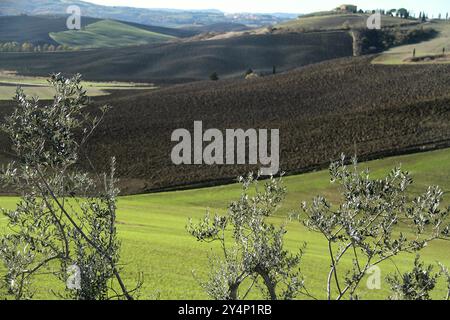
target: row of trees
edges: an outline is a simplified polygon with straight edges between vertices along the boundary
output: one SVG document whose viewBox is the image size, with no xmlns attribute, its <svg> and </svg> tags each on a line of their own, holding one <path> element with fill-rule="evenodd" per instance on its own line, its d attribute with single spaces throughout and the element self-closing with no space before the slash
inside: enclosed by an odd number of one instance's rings
<svg viewBox="0 0 450 320">
<path fill-rule="evenodd" d="M 359 170 L 356 160 L 349 167 L 344 156 L 340 161 L 330 165 L 331 181 L 340 185 L 341 203 L 332 204 L 322 196 L 315 197 L 311 204 L 303 203 L 300 211 L 290 215 L 287 221 L 297 221 L 323 237 L 329 256 L 330 266 L 322 297 L 310 293 L 300 265 L 304 258 L 305 244 L 300 244 L 296 253 L 285 248 L 286 225 L 274 225 L 272 218 L 282 205 L 287 193 L 282 178 L 271 178 L 261 187 L 258 177 L 251 174 L 240 180 L 242 191 L 238 199 L 230 204 L 226 215 L 208 214 L 198 223 L 188 221 L 187 232 L 202 243 L 219 242 L 221 250 L 220 254 L 212 254 L 209 277 L 200 284 L 211 298 L 218 299 L 243 299 L 255 296 L 254 290 L 269 299 L 294 299 L 302 295 L 314 299 L 358 299 L 362 281 L 368 271 L 387 260 L 404 253 L 418 253 L 434 240 L 450 240 L 449 211 L 441 208 L 443 192 L 437 187 L 430 187 L 421 195 L 411 200 L 408 191 L 413 181 L 408 173 L 396 168 L 383 178 L 372 179 L 368 170 Z M 14 161 L 0 170 L 0 183 L 21 193 L 21 199 L 15 210 L 2 210 L 8 222 L 7 232 L 0 236 L 0 258 L 4 264 L 7 274 L 1 280 L 0 292 L 5 298 L 28 299 L 33 298 L 35 280 L 42 274 L 53 276 L 64 284 L 64 289 L 52 289 L 59 298 L 90 300 L 99 299 L 135 299 L 142 284 L 141 278 L 131 290 L 124 281 L 119 261 L 121 244 L 117 236 L 116 205 L 118 192 L 113 158 L 110 173 L 97 175 L 94 167 L 89 173 L 76 166 L 81 157 L 86 157 L 84 146 L 107 112 L 107 106 L 95 111 L 96 116 L 88 113 L 89 99 L 81 85 L 79 76 L 69 79 L 56 75 L 49 81 L 55 89 L 54 103 L 43 106 L 35 99 L 29 99 L 20 88 L 16 96 L 17 108 L 1 127 L 11 140 Z M 444 265 L 438 273 L 417 259 L 411 272 L 391 276 L 387 279 L 392 289 L 391 299 L 429 299 L 439 277 L 445 277 L 449 285 L 448 299 L 450 295 L 450 274 Z M 350 267 L 343 261 L 354 261 Z M 398 232 L 399 223 L 405 232 Z"/>
<path fill-rule="evenodd" d="M 400 17 L 401 18 L 406 19 L 410 18 L 411 14 L 410 13 L 407 9 L 403 8 L 399 8 L 401 9 L 392 9 L 386 12 L 388 13 L 385 14 L 392 16 Z"/>
<path fill-rule="evenodd" d="M 28 42 L 21 43 L 15 42 L 7 42 L 5 43 L 0 43 L 0 52 L 46 52 L 65 51 L 70 50 L 70 47 L 64 45 L 42 44 L 35 44 Z"/>
<path fill-rule="evenodd" d="M 424 22 L 428 21 L 430 19 L 429 14 L 428 14 L 425 12 L 420 12 L 419 15 L 419 21 Z M 442 19 L 449 20 L 449 13 L 446 13 L 445 17 L 444 19 L 444 15 L 441 13 L 439 13 L 437 17 L 438 20 L 444 20 Z M 433 15 L 432 18 L 435 18 Z"/>
<path fill-rule="evenodd" d="M 366 14 L 374 14 L 378 12 L 383 15 L 394 16 L 407 19 L 411 16 L 409 11 L 408 10 L 404 8 L 399 8 L 401 9 L 396 9 L 386 10 L 382 9 L 376 10 L 368 10 L 364 11 L 363 9 L 358 10 L 353 13 Z"/>
<path fill-rule="evenodd" d="M 417 18 L 416 14 L 411 13 L 408 9 L 404 8 L 399 8 L 401 9 L 379 10 L 372 10 L 371 13 L 374 13 L 379 12 L 383 15 L 402 18 L 402 19 L 406 19 Z M 429 19 L 429 15 L 425 12 L 420 12 L 418 17 L 419 21 L 424 22 L 428 20 Z M 437 17 L 437 19 L 442 20 L 442 19 L 449 20 L 449 12 L 444 15 L 445 14 L 439 13 Z M 360 9 L 359 13 L 368 13 L 361 10 Z"/>
</svg>

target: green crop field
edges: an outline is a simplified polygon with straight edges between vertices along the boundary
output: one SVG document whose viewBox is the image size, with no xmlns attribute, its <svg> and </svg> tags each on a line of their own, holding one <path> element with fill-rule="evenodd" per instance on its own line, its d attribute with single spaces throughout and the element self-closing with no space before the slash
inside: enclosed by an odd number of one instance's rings
<svg viewBox="0 0 450 320">
<path fill-rule="evenodd" d="M 168 35 L 150 31 L 119 22 L 110 20 L 103 20 L 92 24 L 91 24 L 79 30 L 63 31 L 62 32 L 50 33 L 51 38 L 58 43 L 76 49 L 82 49 L 99 48 L 125 46 L 134 46 L 167 41 L 175 38 L 175 37 Z"/>
<path fill-rule="evenodd" d="M 208 255 L 211 251 L 210 246 L 198 243 L 186 233 L 185 226 L 189 217 L 198 218 L 202 216 L 208 207 L 212 212 L 224 213 L 228 203 L 239 195 L 239 188 L 235 185 L 212 188 L 155 194 L 121 197 L 119 201 L 119 235 L 123 242 L 122 253 L 122 260 L 126 281 L 130 286 L 142 271 L 144 275 L 144 283 L 141 298 L 182 299 L 206 298 L 192 273 L 194 269 L 197 277 L 203 277 L 208 270 Z M 424 191 L 429 184 L 440 185 L 445 192 L 446 205 L 450 203 L 450 149 L 384 159 L 362 164 L 361 167 L 370 167 L 375 177 L 379 177 L 400 163 L 404 169 L 410 171 L 415 181 L 410 193 L 415 194 Z M 319 235 L 307 231 L 297 222 L 289 222 L 286 246 L 295 251 L 305 240 L 308 244 L 302 267 L 308 289 L 319 298 L 326 298 L 325 282 L 329 263 L 324 242 Z M 301 201 L 307 201 L 319 194 L 325 195 L 336 203 L 338 199 L 335 186 L 330 185 L 327 171 L 318 172 L 284 178 L 289 195 L 273 221 L 278 224 L 283 223 L 289 213 L 298 208 Z M 450 266 L 449 242 L 438 241 L 433 243 L 423 251 L 422 256 L 429 264 L 439 261 Z M 397 266 L 402 272 L 412 267 L 414 255 L 402 255 L 381 265 L 383 279 L 389 273 L 395 272 Z M 54 280 L 43 275 L 36 286 L 36 298 L 53 298 L 50 290 L 58 287 Z M 389 288 L 385 283 L 380 290 L 371 291 L 363 290 L 362 299 L 386 298 L 389 294 Z M 0 206 L 14 209 L 17 198 L 11 197 L 1 197 Z M 434 298 L 441 298 L 445 295 L 442 282 Z M 5 230 L 4 218 L 0 222 L 0 230 Z M 350 266 L 352 261 L 346 260 L 346 266 Z"/>
<path fill-rule="evenodd" d="M 0 72 L 0 100 L 10 100 L 14 97 L 17 86 L 21 86 L 29 96 L 37 96 L 43 100 L 53 98 L 54 94 L 54 89 L 48 86 L 48 79 L 43 77 L 29 77 L 19 76 L 11 72 Z M 150 84 L 140 84 L 124 82 L 92 82 L 84 81 L 81 85 L 86 89 L 89 96 L 104 96 L 109 94 L 108 90 L 148 90 L 156 88 Z"/>
<path fill-rule="evenodd" d="M 393 65 L 398 64 L 419 64 L 416 62 L 408 62 L 407 59 L 412 57 L 415 48 L 417 57 L 441 55 L 444 47 L 446 49 L 446 53 L 450 54 L 450 22 L 440 21 L 435 21 L 426 25 L 427 28 L 432 28 L 439 32 L 437 36 L 434 39 L 416 44 L 404 45 L 393 48 L 383 53 L 372 61 L 376 64 L 389 64 Z M 446 56 L 448 57 L 438 62 L 450 63 L 450 56 Z M 436 63 L 435 59 L 434 61 L 426 61 L 418 62 L 423 64 L 432 63 Z"/>
</svg>

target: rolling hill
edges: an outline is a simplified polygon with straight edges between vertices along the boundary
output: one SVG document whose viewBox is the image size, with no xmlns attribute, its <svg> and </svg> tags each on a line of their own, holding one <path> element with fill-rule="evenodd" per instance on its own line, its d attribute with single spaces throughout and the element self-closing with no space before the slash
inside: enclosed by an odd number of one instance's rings
<svg viewBox="0 0 450 320">
<path fill-rule="evenodd" d="M 199 80 L 208 79 L 211 73 L 218 72 L 221 78 L 226 77 L 241 76 L 249 67 L 258 72 L 271 72 L 274 64 L 280 72 L 288 70 L 304 65 L 330 59 L 349 56 L 353 55 L 352 40 L 348 32 L 330 32 L 319 35 L 295 33 L 290 33 L 275 35 L 268 34 L 243 36 L 226 39 L 206 41 L 190 41 L 142 46 L 135 48 L 106 49 L 78 52 L 63 52 L 51 53 L 51 60 L 47 53 L 32 53 L 26 54 L 0 53 L 0 69 L 14 70 L 26 75 L 47 75 L 57 70 L 68 74 L 81 73 L 89 80 L 125 81 L 146 82 Z"/>
<path fill-rule="evenodd" d="M 408 41 L 413 42 L 418 42 L 424 40 L 428 33 L 429 37 L 433 37 L 432 30 L 427 29 L 423 30 L 425 24 L 421 23 L 413 19 L 405 19 L 384 15 L 381 17 L 382 30 L 375 32 L 372 30 L 367 29 L 367 21 L 370 16 L 369 14 L 355 14 L 331 12 L 325 12 L 323 13 L 315 13 L 307 15 L 302 15 L 295 19 L 272 26 L 267 26 L 263 28 L 255 28 L 248 30 L 232 30 L 217 34 L 203 34 L 196 37 L 205 40 L 217 40 L 250 35 L 300 33 L 316 33 L 318 37 L 324 32 L 330 32 L 337 31 L 350 33 L 355 40 L 355 49 L 362 46 L 368 47 L 363 50 L 365 54 L 367 50 L 374 54 L 374 52 L 366 49 L 377 46 L 378 52 L 382 51 L 393 46 L 394 41 L 398 45 Z M 359 41 L 360 34 L 365 34 L 361 37 L 366 41 Z M 409 32 L 412 39 L 406 40 Z M 360 55 L 356 49 L 354 55 Z"/>
<path fill-rule="evenodd" d="M 229 128 L 278 128 L 280 132 L 281 169 L 291 173 L 307 171 L 325 166 L 342 152 L 349 154 L 357 153 L 363 159 L 367 159 L 450 146 L 450 65 L 438 65 L 392 66 L 371 64 L 372 56 L 325 61 L 281 74 L 249 80 L 238 80 L 206 81 L 168 87 L 146 92 L 117 92 L 107 97 L 99 97 L 94 100 L 100 105 L 109 104 L 114 106 L 88 147 L 91 158 L 100 170 L 107 170 L 109 156 L 116 156 L 123 189 L 125 193 L 143 192 L 192 185 L 212 184 L 233 181 L 234 177 L 257 168 L 249 166 L 174 166 L 169 158 L 174 144 L 169 141 L 173 131 L 182 127 L 192 131 L 194 121 L 202 120 L 205 128 L 217 128 L 221 130 Z M 1 114 L 10 112 L 12 103 L 0 103 Z M 7 146 L 6 140 L 0 140 L 2 146 Z"/>
<path fill-rule="evenodd" d="M 61 32 L 67 30 L 66 22 L 67 18 L 63 16 L 28 16 L 0 16 L 0 43 L 11 42 L 16 42 L 20 43 L 29 42 L 35 44 L 49 44 L 58 45 L 58 43 L 51 38 L 49 34 L 51 32 Z M 101 20 L 98 19 L 85 17 L 81 21 L 83 27 Z"/>
<path fill-rule="evenodd" d="M 85 17 L 81 18 L 82 26 L 82 30 L 67 30 L 66 22 L 67 17 L 62 15 L 56 16 L 23 16 L 0 16 L 0 43 L 13 42 L 23 43 L 27 42 L 36 45 L 62 45 L 80 49 L 104 47 L 115 47 L 146 44 L 158 42 L 163 42 L 179 38 L 191 37 L 199 33 L 199 31 L 152 26 L 120 21 L 108 20 L 103 20 L 95 18 Z"/>
<path fill-rule="evenodd" d="M 187 27 L 190 30 L 192 30 L 198 33 L 222 33 L 227 32 L 244 31 L 252 29 L 245 25 L 236 23 L 229 23 L 223 22 L 225 23 L 216 23 L 208 25 Z"/>
<path fill-rule="evenodd" d="M 411 173 L 415 181 L 408 195 L 423 193 L 429 185 L 440 185 L 444 193 L 443 205 L 450 205 L 450 64 L 432 64 L 404 63 L 413 48 L 417 48 L 418 54 L 437 55 L 444 46 L 449 50 L 450 24 L 434 24 L 440 33 L 435 39 L 412 46 L 401 46 L 383 54 L 353 57 L 356 40 L 348 30 L 365 26 L 367 15 L 312 14 L 278 26 L 250 29 L 245 25 L 230 21 L 219 11 L 192 12 L 96 6 L 77 0 L 0 0 L 0 42 L 12 41 L 67 46 L 79 51 L 37 52 L 0 52 L 0 121 L 14 110 L 14 102 L 1 100 L 17 85 L 24 85 L 26 92 L 42 94 L 41 104 L 53 96 L 43 77 L 54 72 L 68 74 L 82 73 L 85 79 L 98 82 L 81 82 L 93 99 L 91 108 L 107 105 L 112 107 L 83 149 L 89 159 L 81 159 L 77 166 L 89 171 L 105 172 L 109 169 L 111 156 L 117 158 L 117 174 L 122 195 L 118 199 L 117 231 L 122 247 L 120 266 L 127 286 L 143 275 L 144 281 L 140 299 L 202 299 L 207 298 L 197 281 L 207 276 L 208 260 L 219 247 L 201 244 L 185 232 L 188 218 L 198 219 L 208 208 L 213 213 L 224 213 L 228 204 L 240 194 L 234 178 L 260 168 L 250 165 L 232 166 L 174 165 L 171 160 L 171 134 L 182 127 L 192 132 L 194 121 L 203 121 L 203 129 L 280 129 L 280 169 L 286 172 L 287 199 L 271 219 L 276 225 L 285 224 L 287 233 L 284 245 L 294 253 L 306 241 L 308 245 L 301 268 L 308 290 L 320 299 L 326 297 L 326 278 L 330 263 L 324 238 L 308 230 L 301 223 L 286 220 L 289 214 L 297 210 L 302 201 L 310 201 L 319 194 L 324 195 L 335 205 L 340 199 L 336 185 L 330 185 L 326 167 L 342 153 L 358 156 L 360 161 L 376 159 L 360 166 L 369 167 L 377 178 L 399 164 Z M 82 18 L 83 28 L 79 31 L 66 31 L 64 15 L 47 15 L 63 11 L 68 4 L 79 4 L 85 12 L 93 12 L 102 18 Z M 35 299 L 49 299 L 65 284 L 56 282 L 51 268 L 37 275 Z M 441 262 L 450 267 L 449 243 L 438 239 L 425 248 L 421 258 L 427 263 Z M 411 269 L 414 254 L 405 254 L 382 263 L 382 276 Z M 360 299 L 385 299 L 389 294 L 389 285 L 383 280 L 381 290 L 362 289 Z M 12 210 L 19 202 L 13 190 L 0 188 L 0 206 Z M 0 132 L 0 171 L 10 158 L 10 141 Z M 385 26 L 415 26 L 415 21 L 386 17 Z M 395 230 L 409 236 L 410 230 L 400 218 Z M 447 290 L 442 280 L 432 298 L 442 298 Z M 345 268 L 356 267 L 352 257 L 343 254 L 342 262 Z M 166 26 L 187 25 L 186 29 L 142 25 L 136 22 L 155 23 Z M 258 75 L 247 79 L 243 73 L 251 67 Z M 6 220 L 0 217 L 0 235 L 7 230 Z M 211 38 L 201 38 L 203 33 L 225 33 Z M 213 71 L 219 74 L 218 81 L 207 80 Z M 189 26 L 194 19 L 201 21 L 200 26 Z M 344 279 L 345 272 L 335 272 L 335 276 Z M 0 264 L 0 274 L 5 274 L 5 267 Z M 24 12 L 43 16 L 24 16 Z M 142 83 L 156 83 L 156 88 Z M 262 298 L 257 293 L 249 299 Z M 1 16 L 11 12 L 17 16 Z"/>
<path fill-rule="evenodd" d="M 414 49 L 416 52 L 416 57 L 423 57 L 423 61 L 419 61 L 419 63 L 432 63 L 439 62 L 450 63 L 450 39 L 450 22 L 436 20 L 426 24 L 427 27 L 435 29 L 438 33 L 436 37 L 428 41 L 424 41 L 420 43 L 400 46 L 396 47 L 384 52 L 373 61 L 373 63 L 384 64 L 416 64 L 418 63 L 408 60 L 412 57 Z M 444 47 L 447 58 L 441 61 L 433 59 L 427 59 L 427 57 L 435 57 L 443 54 Z"/>
<path fill-rule="evenodd" d="M 50 37 L 58 43 L 62 45 L 77 49 L 82 49 L 135 46 L 153 43 L 160 43 L 176 39 L 175 37 L 142 29 L 115 21 L 107 20 L 100 21 L 90 24 L 80 30 L 75 30 L 52 33 L 50 33 Z"/>
<path fill-rule="evenodd" d="M 314 14 L 301 16 L 296 19 L 282 23 L 276 26 L 277 29 L 297 31 L 309 31 L 332 30 L 339 30 L 353 28 L 366 28 L 368 19 L 370 15 L 368 14 L 342 14 L 330 13 L 328 14 Z M 383 15 L 382 18 L 382 27 L 405 26 L 418 24 L 417 20 L 409 20 Z"/>
<path fill-rule="evenodd" d="M 184 10 L 162 9 L 151 9 L 126 7 L 127 3 L 122 6 L 104 6 L 78 0 L 2 0 L 0 3 L 0 16 L 5 15 L 13 16 L 26 14 L 27 15 L 64 15 L 69 5 L 76 5 L 80 7 L 83 16 L 87 16 L 102 19 L 107 19 L 131 22 L 140 24 L 153 25 L 172 28 L 177 28 L 186 26 L 207 25 L 218 23 L 238 23 L 252 25 L 257 27 L 272 24 L 276 24 L 290 19 L 293 15 L 280 13 L 268 14 L 245 14 L 229 16 L 218 10 Z"/>
<path fill-rule="evenodd" d="M 191 30 L 187 28 L 174 28 L 164 27 L 152 25 L 142 24 L 124 21 L 112 20 L 118 22 L 119 22 L 123 24 L 143 30 L 149 31 L 150 32 L 157 33 L 178 38 L 188 38 L 197 35 L 199 32 L 195 30 Z"/>
</svg>

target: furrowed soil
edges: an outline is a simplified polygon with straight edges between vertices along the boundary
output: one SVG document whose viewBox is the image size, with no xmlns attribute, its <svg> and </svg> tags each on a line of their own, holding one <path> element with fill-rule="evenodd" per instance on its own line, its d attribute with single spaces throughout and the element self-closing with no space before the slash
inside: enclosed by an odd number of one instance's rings
<svg viewBox="0 0 450 320">
<path fill-rule="evenodd" d="M 281 34 L 250 35 L 217 40 L 180 42 L 148 45 L 133 47 L 47 53 L 0 53 L 0 69 L 17 71 L 20 75 L 39 76 L 46 76 L 54 72 L 60 72 L 67 74 L 81 73 L 87 80 L 96 81 L 116 81 L 149 82 L 158 84 L 168 82 L 189 82 L 195 80 L 207 80 L 213 72 L 217 72 L 220 78 L 241 77 L 245 71 L 251 68 L 257 72 L 271 73 L 274 65 L 278 71 L 286 71 L 310 64 L 353 55 L 352 39 L 348 32 L 337 31 L 318 34 L 287 33 Z"/>
<path fill-rule="evenodd" d="M 172 164 L 170 154 L 176 143 L 171 142 L 171 134 L 175 129 L 186 128 L 193 134 L 193 122 L 202 120 L 204 129 L 215 128 L 220 129 L 255 128 L 280 129 L 280 148 L 281 169 L 291 174 L 325 167 L 343 152 L 349 155 L 357 154 L 361 160 L 386 156 L 440 148 L 450 145 L 450 65 L 426 65 L 402 66 L 374 65 L 370 63 L 373 57 L 365 57 L 334 60 L 304 67 L 287 73 L 247 80 L 206 81 L 163 88 L 149 92 L 117 92 L 107 97 L 94 98 L 98 105 L 109 104 L 114 107 L 87 146 L 88 154 L 99 171 L 107 170 L 110 156 L 117 156 L 121 186 L 124 193 L 138 193 L 196 185 L 209 185 L 233 181 L 235 177 L 257 168 L 249 166 L 176 166 Z M 11 111 L 12 106 L 2 102 L 1 113 L 5 114 Z M 6 141 L 3 136 L 0 145 L 5 147 Z"/>
</svg>

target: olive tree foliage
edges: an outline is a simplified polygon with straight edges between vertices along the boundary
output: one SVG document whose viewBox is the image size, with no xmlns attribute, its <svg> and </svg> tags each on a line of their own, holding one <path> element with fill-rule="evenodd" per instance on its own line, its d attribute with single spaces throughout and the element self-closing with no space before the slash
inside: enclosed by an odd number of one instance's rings
<svg viewBox="0 0 450 320">
<path fill-rule="evenodd" d="M 326 284 L 327 298 L 340 300 L 344 298 L 357 299 L 360 284 L 368 270 L 386 260 L 398 255 L 403 252 L 419 252 L 435 239 L 449 239 L 449 226 L 444 224 L 449 211 L 440 208 L 443 192 L 437 187 L 429 187 L 425 193 L 413 199 L 409 199 L 407 192 L 413 181 L 408 173 L 396 168 L 383 178 L 379 179 L 371 179 L 369 170 L 359 170 L 356 159 L 352 160 L 352 165 L 347 166 L 345 156 L 342 156 L 340 161 L 331 164 L 330 168 L 331 182 L 339 185 L 342 199 L 340 205 L 332 205 L 328 200 L 321 196 L 315 198 L 311 204 L 303 203 L 301 212 L 298 216 L 304 225 L 311 230 L 319 233 L 326 239 L 330 261 L 330 268 Z M 349 257 L 353 262 L 353 268 L 346 268 L 341 264 L 343 257 Z M 408 230 L 404 234 L 401 230 Z"/>
<path fill-rule="evenodd" d="M 66 289 L 55 292 L 58 296 L 73 299 L 100 299 L 121 298 L 132 299 L 133 290 L 127 289 L 120 275 L 119 260 L 120 242 L 117 238 L 116 223 L 116 198 L 119 191 L 116 187 L 115 160 L 111 160 L 111 173 L 94 177 L 78 169 L 77 163 L 83 153 L 83 146 L 101 121 L 109 108 L 104 107 L 94 116 L 87 112 L 89 99 L 82 87 L 80 75 L 68 79 L 56 74 L 49 81 L 55 90 L 54 102 L 45 106 L 35 98 L 28 98 L 19 87 L 15 99 L 18 108 L 3 123 L 2 128 L 12 141 L 13 161 L 0 171 L 0 181 L 4 186 L 21 193 L 21 199 L 14 210 L 2 210 L 8 222 L 7 234 L 0 238 L 0 256 L 7 270 L 4 280 L 9 293 L 17 299 L 31 299 L 34 293 L 33 282 L 42 273 L 54 275 Z M 65 286 L 72 281 L 74 286 Z"/>
<path fill-rule="evenodd" d="M 450 300 L 450 272 L 448 268 L 444 265 L 440 263 L 441 273 L 445 280 L 447 284 L 447 291 L 445 299 L 448 301 Z"/>
<path fill-rule="evenodd" d="M 296 255 L 292 254 L 284 248 L 285 226 L 278 227 L 267 221 L 274 215 L 285 197 L 286 191 L 281 179 L 270 178 L 261 189 L 258 179 L 251 174 L 244 178 L 239 178 L 242 188 L 240 198 L 229 205 L 227 216 L 207 214 L 197 225 L 190 221 L 187 227 L 188 232 L 199 241 L 208 243 L 215 242 L 220 243 L 221 255 L 214 254 L 210 256 L 211 270 L 207 281 L 200 283 L 210 297 L 220 300 L 234 300 L 247 298 L 254 289 L 259 290 L 267 299 L 293 299 L 300 293 L 307 294 L 299 268 L 302 255 L 302 249 Z"/>
<path fill-rule="evenodd" d="M 392 300 L 431 300 L 430 294 L 436 287 L 438 280 L 445 272 L 445 268 L 444 267 L 440 273 L 433 273 L 434 265 L 429 265 L 425 266 L 423 262 L 420 261 L 420 257 L 418 254 L 414 262 L 414 268 L 409 272 L 399 275 L 388 276 L 387 280 L 390 285 L 394 295 L 388 297 Z M 446 298 L 448 301 L 448 294 Z"/>
</svg>

